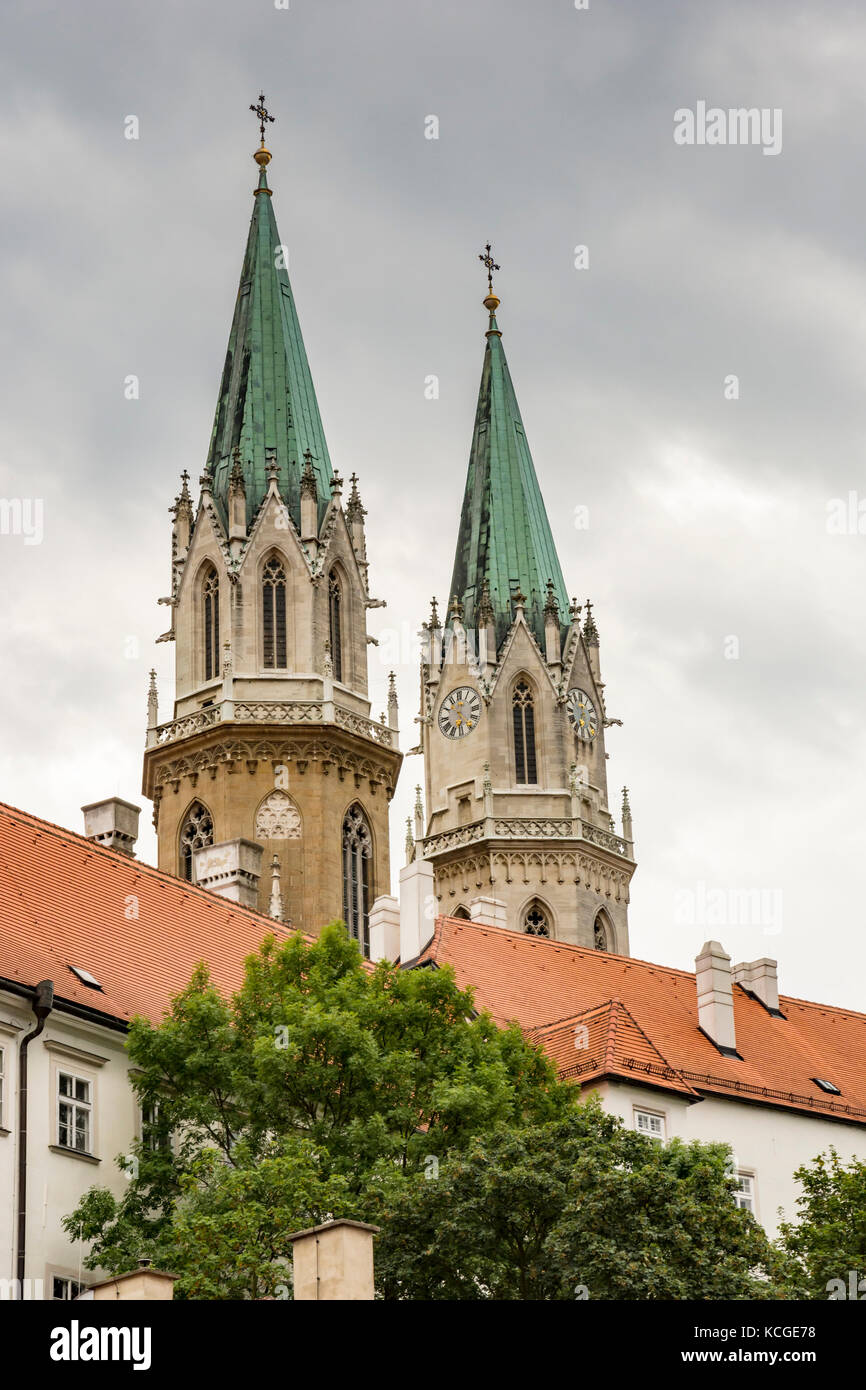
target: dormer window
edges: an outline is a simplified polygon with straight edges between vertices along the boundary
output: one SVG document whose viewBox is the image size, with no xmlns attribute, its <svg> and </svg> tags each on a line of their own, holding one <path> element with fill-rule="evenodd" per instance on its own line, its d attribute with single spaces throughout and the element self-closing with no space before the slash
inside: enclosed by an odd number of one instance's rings
<svg viewBox="0 0 866 1390">
<path fill-rule="evenodd" d="M 811 1079 L 820 1089 L 826 1093 L 834 1095 L 842 1095 L 841 1090 L 833 1083 L 827 1079 L 815 1077 Z"/>
</svg>

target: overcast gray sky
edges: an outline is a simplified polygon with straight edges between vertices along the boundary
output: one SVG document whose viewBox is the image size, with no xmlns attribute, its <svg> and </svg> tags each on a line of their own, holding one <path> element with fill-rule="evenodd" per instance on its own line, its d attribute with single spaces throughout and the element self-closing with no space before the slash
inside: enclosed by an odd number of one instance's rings
<svg viewBox="0 0 866 1390">
<path fill-rule="evenodd" d="M 490 237 L 499 263 L 500 326 L 570 593 L 595 600 L 609 713 L 625 722 L 608 733 L 611 787 L 630 786 L 639 861 L 630 913 L 632 954 L 689 968 L 704 939 L 718 936 L 736 960 L 777 955 L 782 992 L 864 1009 L 864 559 L 856 507 L 866 492 L 863 461 L 866 276 L 863 263 L 866 12 L 852 4 L 593 0 L 580 12 L 571 0 L 289 1 L 79 3 L 6 5 L 0 71 L 2 374 L 0 378 L 0 497 L 44 500 L 44 540 L 0 534 L 3 686 L 0 798 L 78 830 L 81 804 L 115 793 L 139 802 L 148 668 L 157 665 L 163 719 L 171 713 L 173 648 L 152 641 L 167 625 L 170 504 L 185 466 L 196 480 L 204 463 L 252 200 L 256 125 L 247 108 L 262 86 L 278 122 L 268 130 L 275 206 L 334 466 L 362 478 L 373 591 L 389 603 L 370 620 L 384 645 L 370 649 L 373 710 L 382 709 L 396 633 L 404 748 L 415 743 L 419 677 L 409 642 L 433 594 L 447 596 L 484 341 L 483 276 L 476 255 Z M 698 105 L 781 109 L 783 148 L 675 144 L 674 112 Z M 408 758 L 393 811 L 395 873 L 420 760 Z M 854 526 L 828 532 L 828 506 L 854 493 Z M 732 921 L 747 889 L 764 894 L 757 921 Z M 155 859 L 149 803 L 143 803 L 141 857 Z M 140 400 L 124 399 L 127 375 L 140 377 Z M 140 139 L 123 138 L 128 115 L 139 117 Z M 425 377 L 437 375 L 439 400 L 425 400 Z M 589 268 L 574 268 L 576 245 L 589 247 Z M 739 378 L 739 400 L 724 398 L 728 375 Z M 439 118 L 439 139 L 424 138 L 428 116 Z"/>
</svg>

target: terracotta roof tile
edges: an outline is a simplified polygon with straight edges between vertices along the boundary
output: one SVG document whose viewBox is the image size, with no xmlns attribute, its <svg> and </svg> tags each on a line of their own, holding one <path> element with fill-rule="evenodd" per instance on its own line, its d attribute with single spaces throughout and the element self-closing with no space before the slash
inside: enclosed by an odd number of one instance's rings
<svg viewBox="0 0 866 1390">
<path fill-rule="evenodd" d="M 31 987 L 43 978 L 53 979 L 57 1001 L 66 1000 L 128 1022 L 137 1012 L 158 1021 L 174 995 L 185 987 L 197 963 L 206 961 L 216 984 L 226 995 L 241 985 L 244 959 L 270 934 L 286 940 L 291 929 L 120 853 L 98 845 L 26 813 L 0 804 L 0 979 Z M 72 972 L 72 965 L 88 971 L 100 982 L 101 991 L 84 985 Z"/>
<path fill-rule="evenodd" d="M 691 972 L 450 918 L 441 918 L 423 957 L 454 966 L 459 985 L 475 988 L 476 1003 L 502 1025 L 513 1020 L 543 1045 L 562 1073 L 586 1081 L 605 1075 L 631 1077 L 686 1094 L 711 1092 L 866 1123 L 866 1014 L 786 997 L 779 1001 L 784 1018 L 774 1018 L 762 1004 L 738 985 L 734 987 L 736 1045 L 742 1060 L 725 1057 L 699 1029 L 695 977 Z M 588 1029 L 589 1056 L 581 1059 L 575 1048 L 575 1028 L 581 1023 Z M 839 1097 L 826 1094 L 815 1085 L 815 1076 L 828 1079 L 842 1091 Z"/>
</svg>

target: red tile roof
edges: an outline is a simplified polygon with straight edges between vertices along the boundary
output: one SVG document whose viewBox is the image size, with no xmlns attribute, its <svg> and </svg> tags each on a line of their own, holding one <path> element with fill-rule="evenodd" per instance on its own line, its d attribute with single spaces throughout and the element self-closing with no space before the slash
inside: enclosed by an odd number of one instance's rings
<svg viewBox="0 0 866 1390">
<path fill-rule="evenodd" d="M 779 998 L 784 1018 L 777 1018 L 739 985 L 734 986 L 736 1046 L 742 1060 L 723 1056 L 699 1028 L 695 975 L 686 971 L 451 918 L 439 918 L 433 939 L 421 958 L 453 965 L 460 986 L 474 986 L 476 1003 L 502 1025 L 513 1020 L 552 1057 L 561 1074 L 589 1084 L 604 1077 L 625 1078 L 693 1097 L 707 1093 L 766 1103 L 866 1124 L 866 1014 L 787 997 Z M 841 1096 L 828 1095 L 815 1084 L 814 1077 L 826 1078 L 841 1090 Z"/>
<path fill-rule="evenodd" d="M 287 939 L 291 929 L 174 877 L 19 810 L 0 804 L 0 980 L 31 987 L 42 979 L 53 979 L 56 999 L 104 1013 L 124 1023 L 138 1012 L 157 1022 L 175 994 L 184 988 L 199 961 L 208 962 L 214 982 L 226 996 L 242 984 L 244 957 L 256 951 L 267 934 Z M 91 973 L 102 987 L 100 991 L 82 984 L 69 967 L 73 965 Z"/>
</svg>

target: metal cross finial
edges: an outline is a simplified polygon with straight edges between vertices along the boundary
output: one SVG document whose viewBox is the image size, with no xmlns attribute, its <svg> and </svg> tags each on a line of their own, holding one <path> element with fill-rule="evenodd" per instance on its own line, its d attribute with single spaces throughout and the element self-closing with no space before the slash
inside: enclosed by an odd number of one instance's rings
<svg viewBox="0 0 866 1390">
<path fill-rule="evenodd" d="M 489 293 L 492 295 L 493 291 L 492 278 L 493 271 L 497 271 L 501 268 L 493 259 L 491 251 L 491 244 L 488 242 L 485 247 L 485 253 L 479 253 L 478 259 L 485 265 L 487 272 Z"/>
<path fill-rule="evenodd" d="M 264 145 L 265 126 L 266 122 L 272 122 L 276 119 L 269 114 L 265 106 L 265 95 L 263 92 L 259 94 L 258 105 L 251 104 L 249 109 L 255 113 L 259 120 L 262 145 Z"/>
</svg>

